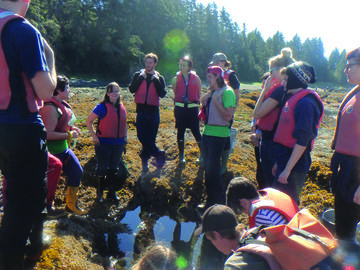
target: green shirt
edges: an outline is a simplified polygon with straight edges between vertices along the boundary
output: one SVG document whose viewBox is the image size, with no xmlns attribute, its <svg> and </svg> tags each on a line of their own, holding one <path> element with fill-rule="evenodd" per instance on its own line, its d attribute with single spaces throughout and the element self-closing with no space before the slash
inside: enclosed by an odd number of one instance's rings
<svg viewBox="0 0 360 270">
<path fill-rule="evenodd" d="M 229 137 L 230 135 L 230 128 L 227 126 L 221 126 L 205 125 L 204 129 L 203 134 L 208 136 L 225 137 Z M 231 88 L 227 88 L 223 93 L 222 97 L 222 101 L 224 105 L 224 109 L 225 108 L 233 107 L 236 108 L 236 96 L 234 92 Z"/>
</svg>

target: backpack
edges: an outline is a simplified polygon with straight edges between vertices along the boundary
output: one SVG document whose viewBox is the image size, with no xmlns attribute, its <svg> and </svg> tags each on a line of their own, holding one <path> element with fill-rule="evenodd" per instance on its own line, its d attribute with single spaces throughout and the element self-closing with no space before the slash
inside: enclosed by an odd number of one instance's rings
<svg viewBox="0 0 360 270">
<path fill-rule="evenodd" d="M 256 253 L 256 249 L 251 250 L 251 247 L 258 245 L 265 245 L 270 249 L 269 253 L 277 262 L 282 270 L 337 270 L 344 269 L 341 262 L 336 262 L 334 254 L 337 250 L 338 242 L 330 232 L 307 210 L 303 209 L 292 218 L 288 224 L 268 227 L 260 227 L 256 228 L 242 237 L 240 244 L 246 245 L 237 251 L 244 251 Z M 274 267 L 270 264 L 271 260 L 267 260 L 272 269 L 279 269 Z M 264 240 L 259 240 L 260 235 Z"/>
</svg>

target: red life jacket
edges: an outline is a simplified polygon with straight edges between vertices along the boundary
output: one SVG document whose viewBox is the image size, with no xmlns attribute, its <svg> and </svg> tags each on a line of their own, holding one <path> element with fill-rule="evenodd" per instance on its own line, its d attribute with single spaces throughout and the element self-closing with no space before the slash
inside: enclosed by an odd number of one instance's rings
<svg viewBox="0 0 360 270">
<path fill-rule="evenodd" d="M 278 190 L 271 188 L 267 188 L 258 191 L 262 197 L 258 200 L 252 202 L 251 209 L 249 216 L 249 227 L 251 228 L 255 227 L 255 219 L 257 214 L 260 209 L 266 209 L 275 211 L 279 213 L 284 216 L 289 222 L 292 218 L 299 210 L 298 206 L 294 200 L 288 195 Z"/>
<path fill-rule="evenodd" d="M 105 117 L 101 119 L 99 119 L 99 123 L 97 132 L 97 136 L 101 138 L 122 138 L 126 137 L 127 113 L 125 108 L 122 103 L 119 106 L 119 110 L 115 110 L 117 109 L 110 103 L 105 103 L 106 109 L 107 109 L 107 113 Z"/>
<path fill-rule="evenodd" d="M 9 70 L 3 50 L 1 41 L 0 44 L 0 98 L 0 110 L 6 110 L 10 103 L 12 96 L 12 92 L 16 90 L 11 88 L 9 82 Z M 25 89 L 25 93 L 18 93 L 26 98 L 27 105 L 26 109 L 30 112 L 37 112 L 42 105 L 42 100 L 38 98 L 36 93 L 30 80 L 23 71 L 21 74 L 24 83 Z M 8 22 L 12 20 L 17 19 L 25 20 L 24 18 L 12 12 L 0 9 L 0 36 L 1 38 L 3 28 Z"/>
<path fill-rule="evenodd" d="M 58 117 L 58 121 L 57 124 L 55 128 L 55 131 L 60 132 L 67 132 L 70 130 L 70 126 L 68 124 L 72 117 L 72 111 L 71 107 L 67 102 L 63 101 L 60 102 L 55 98 L 54 97 L 44 103 L 47 104 L 52 104 L 59 108 L 61 112 L 61 115 L 59 119 Z"/>
<path fill-rule="evenodd" d="M 225 81 L 227 85 L 231 87 L 229 79 L 230 74 L 234 72 L 236 72 L 230 69 L 229 69 L 225 72 L 224 73 L 224 81 Z"/>
<path fill-rule="evenodd" d="M 347 97 L 354 91 L 358 90 L 359 86 L 356 86 L 344 99 L 341 104 L 338 117 L 340 117 L 340 120 L 337 125 L 335 135 L 336 133 L 335 151 L 343 154 L 360 157 L 360 91 L 348 100 Z"/>
<path fill-rule="evenodd" d="M 135 94 L 135 103 L 140 104 L 145 104 L 155 106 L 159 106 L 159 97 L 157 93 L 156 89 L 153 82 L 151 82 L 149 87 L 147 87 L 146 79 L 144 79 Z"/>
<path fill-rule="evenodd" d="M 183 73 L 179 72 L 176 78 L 175 95 L 175 99 L 174 97 L 175 102 L 179 102 L 184 103 L 184 98 L 182 97 L 187 97 L 189 103 L 194 103 L 199 102 L 200 99 L 199 94 L 199 90 L 197 84 L 198 77 L 195 72 L 191 71 L 189 73 L 189 78 L 187 84 L 186 84 L 182 74 Z"/>
<path fill-rule="evenodd" d="M 257 119 L 256 124 L 257 129 L 267 131 L 271 131 L 274 129 L 275 125 L 279 118 L 280 110 L 280 108 L 276 107 L 272 110 L 272 111 L 262 118 L 261 119 Z M 275 80 L 274 78 L 274 82 L 273 84 L 270 88 L 265 95 L 264 99 L 264 103 L 270 96 L 274 91 L 275 90 L 281 86 L 281 81 Z"/>
<path fill-rule="evenodd" d="M 322 101 L 319 95 L 314 91 L 306 89 L 303 89 L 293 95 L 286 103 L 283 107 L 280 116 L 278 124 L 274 137 L 274 141 L 283 145 L 290 148 L 294 147 L 296 143 L 296 139 L 292 135 L 295 128 L 295 120 L 294 113 L 296 105 L 301 99 L 310 94 L 312 94 L 318 100 L 319 106 L 321 103 L 321 115 L 318 123 L 317 128 L 319 127 L 323 116 L 324 109 Z M 311 147 L 313 146 L 314 140 L 311 141 Z"/>
</svg>

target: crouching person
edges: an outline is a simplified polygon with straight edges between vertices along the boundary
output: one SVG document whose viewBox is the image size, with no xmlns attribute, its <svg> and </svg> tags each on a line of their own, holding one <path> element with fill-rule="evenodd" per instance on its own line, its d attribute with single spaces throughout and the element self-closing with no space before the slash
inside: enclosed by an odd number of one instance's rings
<svg viewBox="0 0 360 270">
<path fill-rule="evenodd" d="M 280 268 L 276 268 L 278 264 L 273 257 L 269 248 L 265 245 L 258 245 L 260 250 L 256 253 L 252 251 L 246 251 L 245 248 L 240 248 L 240 241 L 242 233 L 234 211 L 228 206 L 216 204 L 208 208 L 202 217 L 202 225 L 196 230 L 195 234 L 205 233 L 205 237 L 222 253 L 230 256 L 225 263 L 225 270 L 236 269 L 261 269 L 259 270 L 282 269 Z"/>
<path fill-rule="evenodd" d="M 232 208 L 236 212 L 242 212 L 248 214 L 249 218 L 249 227 L 251 228 L 263 225 L 270 226 L 274 226 L 288 223 L 299 210 L 298 206 L 294 200 L 287 194 L 272 188 L 267 188 L 257 191 L 255 184 L 246 178 L 242 177 L 238 177 L 231 180 L 228 186 L 226 194 L 226 201 L 228 206 Z"/>
</svg>

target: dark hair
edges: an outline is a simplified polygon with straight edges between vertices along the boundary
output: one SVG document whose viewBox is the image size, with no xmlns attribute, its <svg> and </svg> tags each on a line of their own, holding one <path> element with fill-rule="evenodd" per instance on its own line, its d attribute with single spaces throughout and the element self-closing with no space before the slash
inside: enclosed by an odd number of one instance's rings
<svg viewBox="0 0 360 270">
<path fill-rule="evenodd" d="M 353 50 L 346 54 L 346 60 L 354 59 L 359 62 L 360 62 L 360 47 L 358 48 L 357 48 Z"/>
<path fill-rule="evenodd" d="M 231 228 L 223 230 L 217 231 L 215 231 L 221 235 L 221 237 L 222 237 L 229 240 L 233 240 L 239 238 L 239 232 L 238 228 L 242 225 L 240 223 L 238 226 Z M 215 239 L 215 235 L 213 231 L 209 231 L 205 232 L 208 238 Z"/>
<path fill-rule="evenodd" d="M 218 76 L 216 80 L 217 83 L 220 88 L 224 87 L 226 84 L 223 77 L 219 76 Z"/>
<path fill-rule="evenodd" d="M 181 58 L 180 57 L 180 61 L 183 61 L 187 63 L 189 68 L 191 69 L 193 65 L 193 62 L 191 58 L 187 55 L 185 56 Z"/>
<path fill-rule="evenodd" d="M 66 87 L 67 86 L 71 83 L 70 82 L 68 78 L 66 76 L 58 75 L 57 78 L 57 84 L 55 89 L 53 93 L 53 96 L 57 96 L 59 92 L 60 90 L 60 92 L 64 92 Z"/>
<path fill-rule="evenodd" d="M 226 193 L 226 204 L 234 210 L 238 210 L 243 211 L 243 210 L 239 202 L 240 199 L 244 199 L 253 200 L 257 199 L 261 196 L 260 195 L 256 188 L 255 184 L 248 179 L 244 177 L 239 177 L 232 179 L 229 184 Z"/>
<path fill-rule="evenodd" d="M 107 93 L 110 93 L 114 91 L 114 87 L 118 87 L 120 91 L 120 87 L 116 82 L 113 82 L 109 83 L 106 87 L 106 92 L 103 99 L 101 103 L 105 104 L 106 103 L 111 103 L 109 96 L 108 97 Z M 119 96 L 114 106 L 117 108 L 121 101 L 121 96 Z"/>
<path fill-rule="evenodd" d="M 152 53 L 149 53 L 145 55 L 144 60 L 148 59 L 149 58 L 153 59 L 156 64 L 158 61 L 158 56 L 156 54 Z"/>
</svg>

